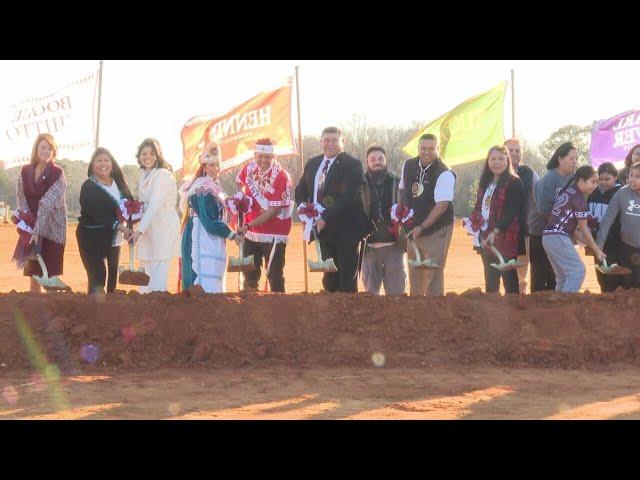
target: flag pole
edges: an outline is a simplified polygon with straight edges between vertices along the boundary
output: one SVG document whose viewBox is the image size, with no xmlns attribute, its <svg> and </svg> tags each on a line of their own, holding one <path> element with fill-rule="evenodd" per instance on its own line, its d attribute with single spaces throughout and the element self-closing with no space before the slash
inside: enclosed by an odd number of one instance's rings
<svg viewBox="0 0 640 480">
<path fill-rule="evenodd" d="M 301 170 L 303 176 L 304 174 L 304 161 L 303 146 L 301 128 L 300 101 L 300 96 L 299 81 L 298 68 L 297 64 L 295 68 L 296 84 L 297 110 L 298 132 L 298 141 L 300 161 L 301 165 Z M 308 282 L 307 259 L 307 244 L 303 237 L 303 257 L 304 261 L 303 265 L 304 271 L 304 278 L 305 292 L 308 293 Z"/>
<path fill-rule="evenodd" d="M 95 142 L 95 148 L 97 149 L 99 145 L 100 118 L 101 114 L 101 100 L 102 84 L 102 80 L 103 62 L 101 59 L 99 63 L 100 64 L 98 78 L 98 96 L 97 119 L 96 131 Z"/>
<path fill-rule="evenodd" d="M 514 74 L 514 69 L 511 69 L 511 84 L 512 116 L 512 138 L 516 138 L 515 117 L 515 95 Z"/>
</svg>

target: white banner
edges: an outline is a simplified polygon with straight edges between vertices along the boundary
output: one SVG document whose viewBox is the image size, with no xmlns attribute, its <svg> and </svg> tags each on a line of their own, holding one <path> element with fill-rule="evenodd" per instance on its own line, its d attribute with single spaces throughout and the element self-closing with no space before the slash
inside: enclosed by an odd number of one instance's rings
<svg viewBox="0 0 640 480">
<path fill-rule="evenodd" d="M 58 147 L 58 158 L 67 158 L 87 161 L 94 150 L 98 88 L 98 71 L 72 83 L 46 96 L 26 98 L 16 104 L 0 106 L 0 159 L 5 161 L 5 169 L 29 163 L 34 139 L 41 133 L 50 133 L 54 138 Z"/>
</svg>

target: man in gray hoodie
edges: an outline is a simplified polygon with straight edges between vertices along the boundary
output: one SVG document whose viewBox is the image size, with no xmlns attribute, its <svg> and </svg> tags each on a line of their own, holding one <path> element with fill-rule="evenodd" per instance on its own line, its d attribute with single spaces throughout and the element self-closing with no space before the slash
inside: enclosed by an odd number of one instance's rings
<svg viewBox="0 0 640 480">
<path fill-rule="evenodd" d="M 609 230 L 618 216 L 620 220 L 621 234 L 621 240 L 619 256 L 620 260 L 620 265 L 631 269 L 632 273 L 625 286 L 629 288 L 640 288 L 640 164 L 636 164 L 630 168 L 628 185 L 622 188 L 612 197 L 607 210 L 601 222 L 596 241 L 601 250 L 606 241 Z"/>
</svg>

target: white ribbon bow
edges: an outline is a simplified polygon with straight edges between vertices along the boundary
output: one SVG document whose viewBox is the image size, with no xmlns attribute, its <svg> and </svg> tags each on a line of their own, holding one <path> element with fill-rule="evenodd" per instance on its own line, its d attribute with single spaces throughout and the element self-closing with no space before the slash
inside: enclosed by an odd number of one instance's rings
<svg viewBox="0 0 640 480">
<path fill-rule="evenodd" d="M 303 237 L 306 242 L 310 241 L 313 226 L 320 217 L 325 210 L 325 209 L 321 204 L 317 203 L 304 203 L 304 202 L 299 205 L 297 211 L 299 219 L 303 222 L 304 226 Z M 312 206 L 316 211 L 318 215 L 311 217 L 302 212 L 307 209 L 307 205 Z"/>
<path fill-rule="evenodd" d="M 34 231 L 33 230 L 24 220 L 20 220 L 16 225 L 18 229 L 22 230 L 28 233 L 32 233 Z M 20 214 L 19 210 L 16 210 L 13 215 L 16 219 L 20 219 Z"/>
<path fill-rule="evenodd" d="M 142 205 L 139 212 L 131 215 L 131 219 L 128 217 L 130 216 L 125 206 L 126 198 L 123 198 L 119 203 L 119 207 L 123 217 L 126 221 L 130 220 L 133 222 L 140 220 L 142 218 L 145 206 L 145 203 L 140 201 Z"/>
</svg>

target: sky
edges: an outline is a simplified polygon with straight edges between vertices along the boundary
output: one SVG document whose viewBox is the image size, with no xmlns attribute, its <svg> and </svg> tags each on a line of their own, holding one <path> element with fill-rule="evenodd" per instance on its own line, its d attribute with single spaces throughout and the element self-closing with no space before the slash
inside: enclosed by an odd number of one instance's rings
<svg viewBox="0 0 640 480">
<path fill-rule="evenodd" d="M 302 134 L 319 135 L 323 127 L 330 125 L 346 125 L 355 113 L 364 116 L 368 124 L 405 127 L 416 121 L 426 124 L 470 97 L 485 91 L 510 78 L 511 69 L 515 70 L 516 134 L 530 143 L 540 143 L 559 127 L 569 124 L 585 125 L 640 106 L 640 61 L 562 61 L 502 60 L 498 61 L 462 60 L 438 61 L 424 60 L 404 61 L 313 60 L 161 61 L 105 60 L 103 69 L 100 144 L 111 151 L 120 164 L 134 164 L 137 145 L 149 135 L 159 140 L 167 160 L 176 168 L 182 167 L 181 128 L 189 118 L 199 115 L 220 115 L 260 92 L 277 86 L 299 66 Z M 98 69 L 99 60 L 75 61 L 0 61 L 0 106 L 11 104 L 26 97 L 45 95 Z M 509 85 L 505 105 L 505 136 L 511 137 L 511 98 Z"/>
</svg>

